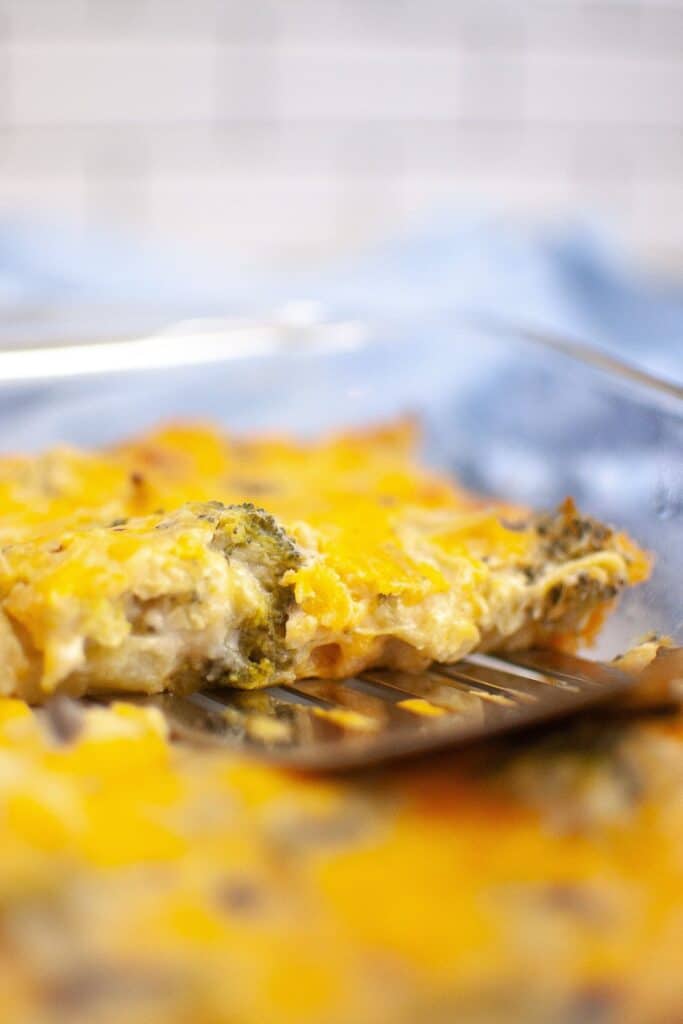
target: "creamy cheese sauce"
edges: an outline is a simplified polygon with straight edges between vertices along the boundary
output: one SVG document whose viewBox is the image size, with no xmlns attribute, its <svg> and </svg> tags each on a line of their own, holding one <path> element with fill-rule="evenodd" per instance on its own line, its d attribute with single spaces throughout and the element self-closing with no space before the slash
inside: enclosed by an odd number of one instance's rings
<svg viewBox="0 0 683 1024">
<path fill-rule="evenodd" d="M 419 467 L 410 426 L 398 424 L 364 434 L 340 436 L 307 445 L 279 439 L 234 440 L 202 427 L 178 426 L 161 430 L 107 453 L 83 453 L 61 449 L 39 457 L 0 461 L 0 635 L 0 692 L 38 699 L 55 692 L 183 690 L 209 680 L 253 686 L 304 675 L 341 676 L 374 664 L 417 670 L 432 660 L 453 661 L 476 648 L 542 642 L 575 645 L 580 634 L 590 634 L 619 590 L 647 575 L 647 558 L 625 537 L 580 516 L 570 503 L 551 517 L 535 519 L 501 502 L 487 506 L 453 482 Z M 268 510 L 234 511 L 252 498 Z M 236 516 L 233 535 L 217 521 Z"/>
</svg>

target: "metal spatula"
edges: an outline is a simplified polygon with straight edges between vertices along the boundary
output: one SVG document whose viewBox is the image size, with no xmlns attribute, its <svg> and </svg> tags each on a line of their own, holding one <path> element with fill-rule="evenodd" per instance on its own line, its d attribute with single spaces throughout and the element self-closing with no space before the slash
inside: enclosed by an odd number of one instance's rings
<svg viewBox="0 0 683 1024">
<path fill-rule="evenodd" d="M 419 675 L 376 669 L 345 680 L 300 679 L 294 684 L 253 691 L 241 691 L 226 687 L 184 696 L 162 695 L 148 700 L 162 709 L 175 736 L 195 742 L 227 745 L 284 766 L 309 770 L 335 770 L 355 768 L 413 754 L 455 746 L 571 714 L 622 694 L 633 686 L 633 678 L 613 667 L 553 651 L 533 650 L 500 657 L 473 655 L 453 665 L 436 664 Z"/>
</svg>

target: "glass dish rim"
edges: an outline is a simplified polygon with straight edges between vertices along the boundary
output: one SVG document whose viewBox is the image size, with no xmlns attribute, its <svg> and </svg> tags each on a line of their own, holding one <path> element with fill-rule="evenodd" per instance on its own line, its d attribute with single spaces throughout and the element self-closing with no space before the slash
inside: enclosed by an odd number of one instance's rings
<svg viewBox="0 0 683 1024">
<path fill-rule="evenodd" d="M 202 365 L 216 365 L 276 357 L 320 357 L 350 350 L 361 351 L 377 345 L 382 336 L 401 331 L 406 325 L 422 319 L 414 315 L 388 317 L 358 314 L 347 317 L 320 315 L 310 322 L 295 323 L 271 314 L 267 316 L 193 317 L 187 320 L 173 321 L 159 329 L 137 333 L 131 330 L 103 332 L 74 342 L 63 342 L 60 334 L 52 341 L 35 344 L 0 344 L 0 391 L 18 386 L 50 383 L 89 376 L 104 379 L 130 373 L 146 373 Z M 650 402 L 683 412 L 683 385 L 644 369 L 592 342 L 531 324 L 494 317 L 439 309 L 421 321 L 442 324 L 442 318 L 449 314 L 449 326 L 482 332 L 561 357 L 600 374 L 621 387 L 635 388 Z M 215 344 L 231 335 L 237 339 L 247 331 L 263 340 L 259 349 L 226 351 Z M 45 370 L 45 356 L 61 364 L 57 373 Z M 317 336 L 330 336 L 332 344 L 319 346 L 310 342 Z M 178 358 L 169 363 L 167 356 L 170 344 Z M 139 355 L 144 346 L 150 351 L 142 362 Z M 80 368 L 85 356 L 90 363 L 87 369 Z M 396 344 L 411 344 L 403 339 L 396 339 Z M 295 343 L 300 334 L 304 343 Z"/>
</svg>

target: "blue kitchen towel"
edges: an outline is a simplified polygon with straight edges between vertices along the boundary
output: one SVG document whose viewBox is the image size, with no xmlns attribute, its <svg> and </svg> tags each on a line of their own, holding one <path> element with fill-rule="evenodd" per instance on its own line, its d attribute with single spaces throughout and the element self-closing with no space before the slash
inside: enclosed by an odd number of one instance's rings
<svg viewBox="0 0 683 1024">
<path fill-rule="evenodd" d="M 242 268 L 237 257 L 230 266 L 182 250 L 160 251 L 131 237 L 78 233 L 63 225 L 0 222 L 0 338 L 11 338 L 22 321 L 33 318 L 49 330 L 54 314 L 70 310 L 83 324 L 83 309 L 109 330 L 172 317 L 267 311 L 293 299 L 319 301 L 331 315 L 425 315 L 446 310 L 487 315 L 597 345 L 649 371 L 679 382 L 683 381 L 683 290 L 652 282 L 629 267 L 603 234 L 587 226 L 578 225 L 552 230 L 526 227 L 499 217 L 452 215 L 333 263 L 304 270 L 263 273 Z"/>
</svg>

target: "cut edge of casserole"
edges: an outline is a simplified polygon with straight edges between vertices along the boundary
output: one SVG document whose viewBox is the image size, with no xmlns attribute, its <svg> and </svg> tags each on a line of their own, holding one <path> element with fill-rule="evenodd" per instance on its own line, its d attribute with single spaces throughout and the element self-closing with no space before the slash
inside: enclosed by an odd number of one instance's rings
<svg viewBox="0 0 683 1024">
<path fill-rule="evenodd" d="M 375 665 L 419 671 L 432 661 L 453 662 L 471 652 L 548 645 L 571 648 L 590 641 L 621 590 L 647 577 L 649 559 L 627 536 L 580 514 L 569 499 L 553 514 L 529 516 L 502 504 L 488 506 L 450 483 L 423 470 L 386 431 L 337 438 L 308 447 L 278 440 L 236 444 L 215 433 L 187 428 L 162 443 L 146 441 L 97 456 L 113 478 L 99 507 L 86 505 L 72 479 L 79 455 L 51 462 L 50 495 L 41 521 L 22 534 L 19 494 L 34 463 L 7 466 L 4 480 L 19 479 L 5 500 L 0 568 L 0 693 L 39 702 L 56 693 L 189 691 L 202 685 L 261 686 L 307 676 L 343 677 Z M 261 479 L 235 481 L 235 462 L 244 473 L 260 467 Z M 105 523 L 97 519 L 113 510 L 125 513 Z M 58 499 L 61 519 L 48 518 Z M 259 488 L 267 511 L 254 503 Z M 176 500 L 204 498 L 207 491 L 222 500 Z M 147 508 L 162 500 L 165 511 Z"/>
</svg>

